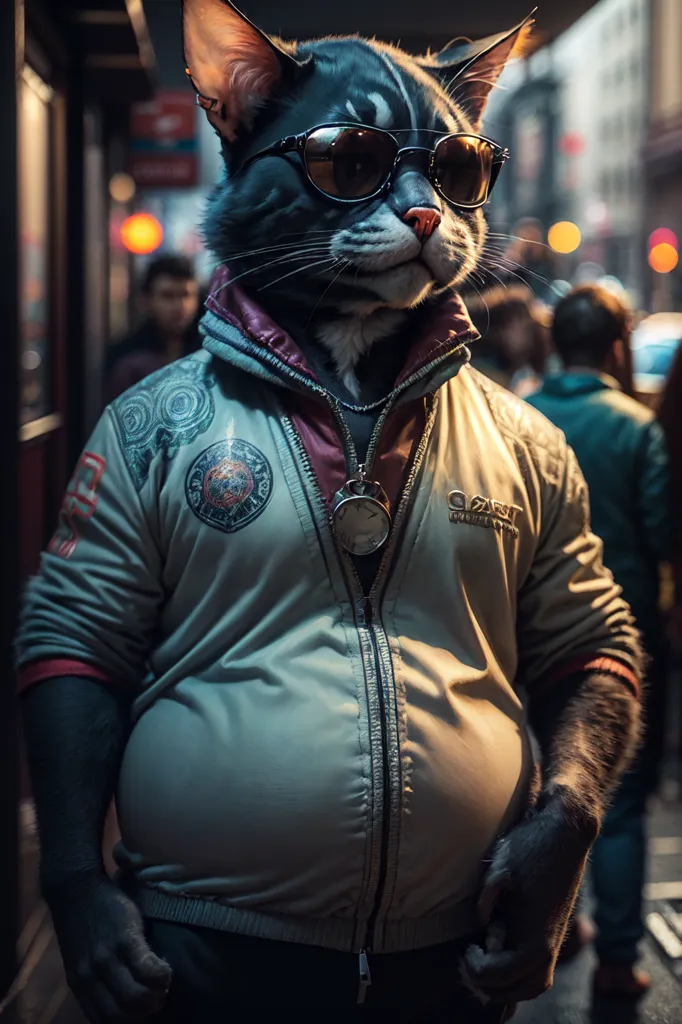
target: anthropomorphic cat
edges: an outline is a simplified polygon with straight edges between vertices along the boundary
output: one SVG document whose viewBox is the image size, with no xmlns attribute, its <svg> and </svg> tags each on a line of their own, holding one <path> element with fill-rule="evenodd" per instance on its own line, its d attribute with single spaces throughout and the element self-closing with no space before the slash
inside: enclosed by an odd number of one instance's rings
<svg viewBox="0 0 682 1024">
<path fill-rule="evenodd" d="M 224 0 L 185 0 L 185 53 L 190 78 L 224 149 L 226 172 L 206 215 L 206 238 L 220 262 L 203 325 L 205 349 L 151 376 L 108 407 L 82 455 L 64 500 L 59 527 L 28 590 L 17 646 L 26 733 L 42 848 L 41 875 L 71 985 L 93 1024 L 149 1015 L 178 1024 L 261 1018 L 266 1010 L 291 1010 L 301 1019 L 496 1022 L 548 987 L 583 867 L 616 779 L 632 750 L 638 723 L 639 646 L 633 623 L 591 534 L 585 484 L 562 436 L 545 419 L 469 368 L 466 343 L 476 338 L 456 290 L 474 270 L 486 231 L 482 209 L 506 155 L 479 133 L 485 98 L 503 65 L 525 39 L 526 26 L 476 44 L 460 41 L 424 60 L 359 37 L 286 45 L 271 40 Z M 121 831 L 116 880 L 107 878 L 101 856 L 102 825 L 115 792 Z M 542 778 L 535 787 L 529 725 L 542 753 Z"/>
</svg>

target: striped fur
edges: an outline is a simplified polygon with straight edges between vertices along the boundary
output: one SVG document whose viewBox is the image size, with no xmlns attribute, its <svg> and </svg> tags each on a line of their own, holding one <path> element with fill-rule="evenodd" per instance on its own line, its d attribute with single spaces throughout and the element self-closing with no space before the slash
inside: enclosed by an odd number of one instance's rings
<svg viewBox="0 0 682 1024">
<path fill-rule="evenodd" d="M 265 36 L 225 0 L 184 0 L 185 54 L 190 74 L 198 90 L 213 103 L 208 115 L 221 139 L 226 170 L 208 205 L 203 228 L 209 248 L 274 317 L 294 332 L 310 334 L 329 349 L 344 380 L 353 388 L 353 371 L 363 352 L 378 340 L 397 334 L 423 304 L 440 302 L 461 286 L 475 269 L 486 236 L 482 211 L 464 213 L 449 206 L 430 185 L 423 162 L 402 161 L 390 194 L 366 203 L 347 205 L 333 203 L 311 188 L 296 157 L 268 157 L 252 162 L 237 174 L 245 158 L 280 138 L 299 133 L 321 123 L 358 122 L 397 131 L 404 145 L 431 145 L 439 133 L 476 130 L 482 104 L 467 89 L 479 60 L 485 80 L 492 82 L 524 31 L 508 34 L 467 68 L 459 103 L 451 77 L 462 70 L 462 44 L 458 44 L 452 68 L 429 57 L 417 59 L 393 45 L 357 37 L 335 37 L 286 45 Z M 434 207 L 441 212 L 441 224 L 424 245 L 403 219 L 409 208 Z"/>
</svg>

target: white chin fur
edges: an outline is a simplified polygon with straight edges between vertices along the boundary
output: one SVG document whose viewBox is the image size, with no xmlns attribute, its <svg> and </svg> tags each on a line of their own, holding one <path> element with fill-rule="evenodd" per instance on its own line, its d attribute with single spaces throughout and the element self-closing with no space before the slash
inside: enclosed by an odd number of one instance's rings
<svg viewBox="0 0 682 1024">
<path fill-rule="evenodd" d="M 339 376 L 347 388 L 356 398 L 359 394 L 359 385 L 354 371 L 360 358 L 374 343 L 388 336 L 398 329 L 403 318 L 401 310 L 383 308 L 366 315 L 344 316 L 333 322 L 318 327 L 316 334 L 319 341 L 332 355 Z"/>
<path fill-rule="evenodd" d="M 426 299 L 434 287 L 435 283 L 431 271 L 423 264 L 411 261 L 382 273 L 369 275 L 358 275 L 357 279 L 359 283 L 368 288 L 387 306 L 392 309 L 410 309 Z"/>
</svg>

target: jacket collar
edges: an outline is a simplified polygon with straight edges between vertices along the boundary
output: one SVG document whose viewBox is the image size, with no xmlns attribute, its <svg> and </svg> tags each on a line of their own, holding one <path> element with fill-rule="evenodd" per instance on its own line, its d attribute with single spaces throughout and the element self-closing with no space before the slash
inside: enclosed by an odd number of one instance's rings
<svg viewBox="0 0 682 1024">
<path fill-rule="evenodd" d="M 269 317 L 267 313 L 231 280 L 228 267 L 220 267 L 214 275 L 206 304 L 207 312 L 202 321 L 205 348 L 218 357 L 264 379 L 296 389 L 320 389 L 320 384 L 295 341 Z M 426 393 L 456 374 L 462 365 L 470 360 L 466 344 L 478 338 L 462 300 L 456 295 L 449 300 L 435 308 L 409 350 L 405 365 L 395 384 L 395 388 L 409 393 L 410 397 Z"/>
<path fill-rule="evenodd" d="M 546 394 L 558 397 L 568 397 L 605 390 L 622 390 L 617 380 L 608 374 L 588 368 L 576 367 L 559 374 L 546 377 L 541 390 Z"/>
</svg>

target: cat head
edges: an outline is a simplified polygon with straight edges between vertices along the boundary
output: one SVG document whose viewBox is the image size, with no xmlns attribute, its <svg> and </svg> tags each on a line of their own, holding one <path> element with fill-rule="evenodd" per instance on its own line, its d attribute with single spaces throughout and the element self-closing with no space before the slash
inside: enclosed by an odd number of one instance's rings
<svg viewBox="0 0 682 1024">
<path fill-rule="evenodd" d="M 269 37 L 226 0 L 183 0 L 184 53 L 189 77 L 222 144 L 226 171 L 208 206 L 203 228 L 208 246 L 266 309 L 286 310 L 303 325 L 312 322 L 322 340 L 332 347 L 340 370 L 346 374 L 371 341 L 390 332 L 405 312 L 458 288 L 474 270 L 486 233 L 482 209 L 464 210 L 447 201 L 429 175 L 428 154 L 416 150 L 399 158 L 388 188 L 363 202 L 338 202 L 322 194 L 308 179 L 301 156 L 292 150 L 257 155 L 280 140 L 299 136 L 318 125 L 361 124 L 394 133 L 400 147 L 432 148 L 440 136 L 452 133 L 479 134 L 487 98 L 506 62 L 524 47 L 531 28 L 530 19 L 511 31 L 477 42 L 456 39 L 440 53 L 416 59 L 396 47 L 357 37 L 330 38 L 289 44 Z M 362 327 L 348 351 L 349 320 Z M 339 352 L 339 337 L 346 337 L 344 352 Z"/>
</svg>

